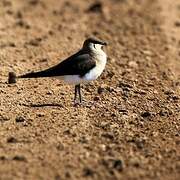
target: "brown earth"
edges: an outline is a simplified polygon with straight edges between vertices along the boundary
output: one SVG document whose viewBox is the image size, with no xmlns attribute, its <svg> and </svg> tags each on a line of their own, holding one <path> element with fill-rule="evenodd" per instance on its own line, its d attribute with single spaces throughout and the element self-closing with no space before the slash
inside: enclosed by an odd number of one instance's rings
<svg viewBox="0 0 180 180">
<path fill-rule="evenodd" d="M 39 180 L 62 179 L 121 179 L 125 180 L 134 179 L 180 179 L 180 69 L 180 2 L 168 0 L 105 0 L 100 1 L 88 0 L 65 1 L 51 0 L 0 0 L 0 115 L 0 180 L 25 179 Z M 56 64 L 82 47 L 83 40 L 91 34 L 109 42 L 106 51 L 109 57 L 106 69 L 100 78 L 96 81 L 83 86 L 84 97 L 88 103 L 75 107 L 73 105 L 73 99 L 74 87 L 66 85 L 56 79 L 44 79 L 20 80 L 15 84 L 7 84 L 7 76 L 9 71 L 13 71 L 19 74 L 46 68 Z"/>
</svg>

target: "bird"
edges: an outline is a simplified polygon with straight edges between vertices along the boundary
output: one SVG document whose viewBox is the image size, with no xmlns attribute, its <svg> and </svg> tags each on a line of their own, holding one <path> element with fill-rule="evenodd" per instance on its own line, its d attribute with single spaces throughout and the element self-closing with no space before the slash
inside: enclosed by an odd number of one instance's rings
<svg viewBox="0 0 180 180">
<path fill-rule="evenodd" d="M 20 79 L 27 78 L 35 78 L 54 77 L 60 79 L 69 84 L 71 84 L 75 85 L 74 102 L 75 104 L 77 101 L 77 96 L 79 96 L 79 102 L 82 103 L 81 86 L 82 83 L 87 83 L 91 81 L 96 80 L 102 73 L 105 68 L 105 67 L 107 60 L 107 56 L 105 52 L 103 51 L 103 47 L 107 45 L 107 42 L 98 39 L 93 37 L 88 37 L 84 42 L 82 47 L 79 51 L 62 61 L 58 64 L 47 69 L 40 71 L 27 73 L 16 77 Z M 11 75 L 12 77 L 12 72 Z"/>
</svg>

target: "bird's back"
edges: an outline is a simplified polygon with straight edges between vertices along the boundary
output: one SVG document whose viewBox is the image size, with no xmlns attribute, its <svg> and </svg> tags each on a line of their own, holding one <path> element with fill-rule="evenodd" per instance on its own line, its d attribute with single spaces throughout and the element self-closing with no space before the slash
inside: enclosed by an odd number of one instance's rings
<svg viewBox="0 0 180 180">
<path fill-rule="evenodd" d="M 80 50 L 80 51 L 71 56 L 58 64 L 52 67 L 42 71 L 28 73 L 18 77 L 23 78 L 30 78 L 47 77 L 59 76 L 70 75 L 78 75 L 82 76 L 88 71 L 94 67 L 96 63 L 88 52 L 83 50 Z"/>
</svg>

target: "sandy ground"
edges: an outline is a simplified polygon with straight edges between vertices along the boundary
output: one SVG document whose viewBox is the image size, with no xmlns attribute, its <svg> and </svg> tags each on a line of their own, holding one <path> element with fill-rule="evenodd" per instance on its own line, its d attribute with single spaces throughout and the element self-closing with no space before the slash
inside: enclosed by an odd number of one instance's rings
<svg viewBox="0 0 180 180">
<path fill-rule="evenodd" d="M 168 0 L 114 0 L 90 1 L 78 0 L 74 1 L 60 0 L 0 0 L 0 7 L 0 147 L 0 180 L 25 179 L 39 180 L 82 179 L 121 179 L 125 180 L 134 179 L 164 179 L 175 180 L 180 178 L 180 40 L 180 2 Z M 66 85 L 56 79 L 44 79 L 20 80 L 15 84 L 7 84 L 8 71 L 13 71 L 19 74 L 46 68 L 56 64 L 79 49 L 85 38 L 92 35 L 109 42 L 107 49 L 108 59 L 106 69 L 98 80 L 83 86 L 83 95 L 88 103 L 75 107 L 73 105 L 74 87 Z"/>
</svg>

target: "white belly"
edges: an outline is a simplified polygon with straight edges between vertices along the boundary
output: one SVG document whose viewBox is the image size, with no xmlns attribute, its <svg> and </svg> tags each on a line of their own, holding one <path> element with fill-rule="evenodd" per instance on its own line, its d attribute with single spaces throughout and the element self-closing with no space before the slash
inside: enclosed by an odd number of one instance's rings
<svg viewBox="0 0 180 180">
<path fill-rule="evenodd" d="M 62 77 L 62 78 L 65 83 L 72 84 L 76 84 L 74 85 L 79 84 L 83 82 L 83 78 L 82 78 L 78 75 L 66 75 Z"/>
<path fill-rule="evenodd" d="M 107 58 L 106 54 L 104 53 L 103 55 L 97 56 L 97 60 L 98 59 L 95 67 L 92 69 L 82 77 L 81 77 L 78 75 L 66 75 L 61 78 L 67 83 L 70 84 L 77 84 L 84 83 L 95 80 L 100 76 L 104 69 L 106 64 Z"/>
<path fill-rule="evenodd" d="M 91 81 L 97 79 L 102 73 L 105 68 L 106 62 L 106 58 L 103 62 L 99 63 L 91 70 L 86 74 L 85 75 L 83 78 L 88 81 Z"/>
</svg>

